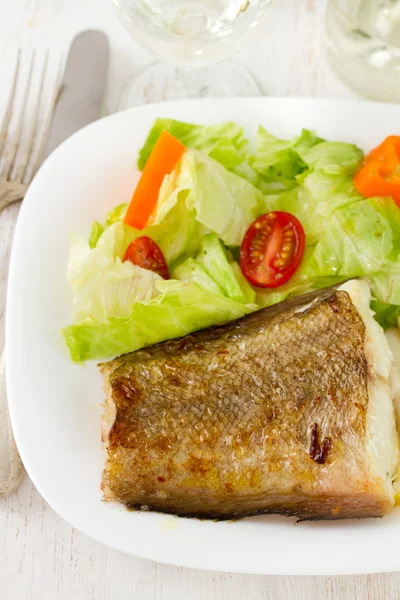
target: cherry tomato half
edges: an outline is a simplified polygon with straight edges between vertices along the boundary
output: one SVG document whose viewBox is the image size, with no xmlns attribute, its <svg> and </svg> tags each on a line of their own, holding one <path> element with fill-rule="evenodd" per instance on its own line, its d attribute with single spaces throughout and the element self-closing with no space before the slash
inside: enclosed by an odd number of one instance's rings
<svg viewBox="0 0 400 600">
<path fill-rule="evenodd" d="M 305 247 L 305 234 L 302 226 L 298 219 L 289 213 L 277 211 L 265 214 L 256 219 L 248 229 L 242 243 L 240 253 L 240 263 L 242 271 L 249 282 L 257 287 L 274 288 L 283 285 L 291 278 L 301 263 Z"/>
<path fill-rule="evenodd" d="M 135 265 L 157 273 L 165 279 L 169 279 L 169 274 L 167 265 L 163 254 L 157 243 L 147 236 L 142 236 L 135 239 L 128 247 L 123 261 L 129 261 Z"/>
</svg>

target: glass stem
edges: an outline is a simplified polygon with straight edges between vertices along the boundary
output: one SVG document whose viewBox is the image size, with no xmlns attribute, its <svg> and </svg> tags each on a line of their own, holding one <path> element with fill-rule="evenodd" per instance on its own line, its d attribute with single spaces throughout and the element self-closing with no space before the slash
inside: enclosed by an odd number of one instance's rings
<svg viewBox="0 0 400 600">
<path fill-rule="evenodd" d="M 189 68 L 185 67 L 176 67 L 175 72 L 176 80 L 183 92 L 186 98 L 191 98 L 206 97 L 208 94 L 208 69 L 205 67 L 193 67 Z"/>
</svg>

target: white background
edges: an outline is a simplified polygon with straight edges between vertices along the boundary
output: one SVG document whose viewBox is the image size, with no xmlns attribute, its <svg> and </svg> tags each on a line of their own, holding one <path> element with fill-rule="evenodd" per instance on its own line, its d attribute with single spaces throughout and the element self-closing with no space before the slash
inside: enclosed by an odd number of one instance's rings
<svg viewBox="0 0 400 600">
<path fill-rule="evenodd" d="M 89 539 L 62 521 L 37 493 L 29 480 L 25 480 L 19 491 L 7 499 L 0 500 L 0 600 L 36 600 L 137 599 L 240 600 L 244 599 L 297 600 L 343 599 L 392 600 L 400 597 L 400 576 L 394 574 L 351 577 L 303 578 L 252 576 L 205 572 L 171 567 L 131 557 L 109 549 Z M 24 69 L 33 47 L 38 48 L 37 69 L 46 47 L 51 50 L 47 82 L 48 94 L 73 35 L 87 28 L 99 28 L 109 34 L 111 46 L 111 66 L 105 112 L 111 111 L 127 76 L 151 60 L 145 52 L 132 42 L 119 23 L 109 0 L 0 0 L 0 107 L 4 107 L 17 49 L 22 47 L 22 64 Z M 326 63 L 322 49 L 324 0 L 277 0 L 266 27 L 235 59 L 249 67 L 267 95 L 348 97 L 352 94 L 337 80 Z M 4 302 L 10 245 L 18 209 L 15 205 L 0 216 L 0 319 L 4 317 Z M 4 343 L 2 326 L 0 344 Z"/>
</svg>

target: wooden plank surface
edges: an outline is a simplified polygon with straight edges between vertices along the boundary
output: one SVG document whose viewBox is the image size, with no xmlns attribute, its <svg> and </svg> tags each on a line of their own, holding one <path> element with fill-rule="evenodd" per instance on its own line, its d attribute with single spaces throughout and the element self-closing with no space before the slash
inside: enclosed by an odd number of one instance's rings
<svg viewBox="0 0 400 600">
<path fill-rule="evenodd" d="M 267 599 L 272 600 L 394 600 L 400 597 L 400 575 L 390 574 L 350 577 L 268 577 L 206 572 L 172 567 L 134 558 L 109 549 L 81 534 L 59 518 L 41 497 L 27 478 L 18 492 L 7 499 L 0 500 L 0 598 L 15 600 L 64 600 L 109 599 L 166 600 L 179 598 L 209 600 Z M 123 83 L 132 70 L 140 68 L 150 60 L 147 54 L 131 41 L 118 22 L 109 0 L 1 0 L 0 41 L 0 60 L 2 91 L 6 89 L 11 77 L 12 62 L 19 45 L 27 52 L 33 47 L 51 48 L 51 67 L 54 73 L 75 33 L 89 27 L 102 29 L 109 34 L 112 53 L 106 111 L 110 111 L 117 99 Z M 336 78 L 326 64 L 322 48 L 324 0 L 278 0 L 262 33 L 235 58 L 253 72 L 267 94 L 288 95 L 350 97 L 350 93 Z M 0 219 L 0 346 L 4 344 L 3 317 L 9 255 L 18 206 L 7 209 Z M 0 107 L 4 109 L 5 95 L 0 98 Z"/>
</svg>

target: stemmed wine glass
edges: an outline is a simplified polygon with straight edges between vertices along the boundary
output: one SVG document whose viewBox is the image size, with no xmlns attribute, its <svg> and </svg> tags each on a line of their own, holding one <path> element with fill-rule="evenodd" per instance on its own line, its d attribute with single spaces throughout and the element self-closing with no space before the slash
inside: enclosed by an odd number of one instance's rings
<svg viewBox="0 0 400 600">
<path fill-rule="evenodd" d="M 341 78 L 352 88 L 362 95 L 375 100 L 396 102 L 400 103 L 400 0 L 328 0 L 326 15 L 326 45 L 328 57 L 332 65 Z"/>
<path fill-rule="evenodd" d="M 126 86 L 118 108 L 122 108 L 152 102 L 174 99 L 214 96 L 230 97 L 259 95 L 260 91 L 255 81 L 243 67 L 231 62 L 223 62 L 253 34 L 254 30 L 264 19 L 273 0 L 112 0 L 126 29 L 140 44 L 157 55 L 163 61 L 154 63 L 131 79 Z"/>
</svg>

